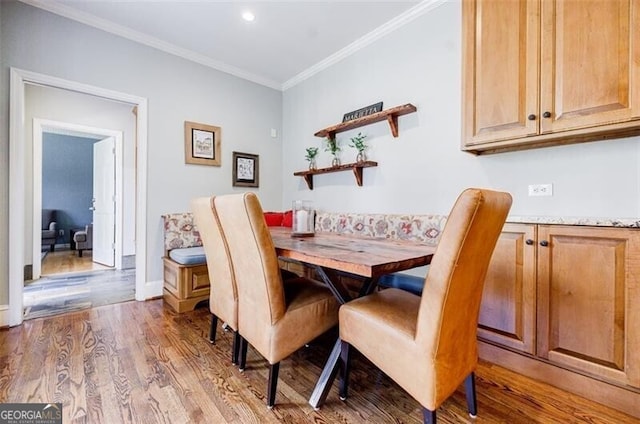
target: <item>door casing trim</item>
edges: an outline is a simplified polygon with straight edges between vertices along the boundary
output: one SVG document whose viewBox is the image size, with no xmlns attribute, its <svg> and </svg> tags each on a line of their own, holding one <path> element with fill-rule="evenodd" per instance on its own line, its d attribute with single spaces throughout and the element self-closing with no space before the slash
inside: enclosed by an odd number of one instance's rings
<svg viewBox="0 0 640 424">
<path fill-rule="evenodd" d="M 155 282 L 147 283 L 146 249 L 147 177 L 148 102 L 146 98 L 21 69 L 11 67 L 10 72 L 9 151 L 9 261 L 9 327 L 21 324 L 23 319 L 24 251 L 25 205 L 24 184 L 28 180 L 25 168 L 24 130 L 25 108 L 25 84 L 43 85 L 91 95 L 111 100 L 129 103 L 136 107 L 136 229 L 135 233 L 136 259 L 136 282 L 135 298 L 140 301 L 155 296 Z"/>
</svg>

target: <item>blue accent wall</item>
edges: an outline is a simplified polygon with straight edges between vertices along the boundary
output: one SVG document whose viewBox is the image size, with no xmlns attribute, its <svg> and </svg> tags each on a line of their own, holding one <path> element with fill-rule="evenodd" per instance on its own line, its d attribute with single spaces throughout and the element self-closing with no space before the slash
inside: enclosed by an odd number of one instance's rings
<svg viewBox="0 0 640 424">
<path fill-rule="evenodd" d="M 93 192 L 93 144 L 99 140 L 94 139 L 48 133 L 43 133 L 42 188 L 42 209 L 57 209 L 58 230 L 64 229 L 64 237 L 57 240 L 58 243 L 69 243 L 69 229 L 74 228 L 82 228 L 92 222 L 92 213 L 90 209 Z"/>
</svg>

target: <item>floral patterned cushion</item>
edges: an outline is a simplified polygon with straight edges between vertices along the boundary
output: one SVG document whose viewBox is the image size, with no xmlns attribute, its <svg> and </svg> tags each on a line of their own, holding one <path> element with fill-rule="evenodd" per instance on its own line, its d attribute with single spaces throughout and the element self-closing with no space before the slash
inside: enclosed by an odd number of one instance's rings
<svg viewBox="0 0 640 424">
<path fill-rule="evenodd" d="M 368 237 L 410 240 L 431 245 L 437 245 L 447 219 L 446 215 L 417 215 L 383 214 L 362 214 L 319 212 L 316 216 L 316 231 L 334 232 L 364 236 Z"/>
<path fill-rule="evenodd" d="M 174 249 L 197 247 L 202 246 L 202 241 L 199 233 L 194 223 L 193 214 L 190 212 L 176 213 L 162 215 L 164 222 L 164 247 L 167 252 Z M 291 227 L 291 219 L 292 210 L 282 212 L 265 212 L 265 218 L 268 225 L 286 226 Z M 273 216 L 276 217 L 274 222 Z"/>
<path fill-rule="evenodd" d="M 412 240 L 431 245 L 437 245 L 447 219 L 446 215 L 412 215 L 390 214 L 366 214 L 344 213 L 318 212 L 316 216 L 316 231 L 335 232 L 369 237 L 408 240 Z M 164 223 L 164 246 L 167 251 L 178 248 L 185 248 L 202 246 L 202 240 L 193 220 L 193 214 L 189 212 L 163 215 Z"/>
<path fill-rule="evenodd" d="M 178 248 L 184 248 L 202 246 L 202 241 L 199 233 L 194 224 L 193 218 L 193 214 L 189 212 L 177 213 L 163 215 L 164 223 L 164 246 L 167 251 Z"/>
</svg>

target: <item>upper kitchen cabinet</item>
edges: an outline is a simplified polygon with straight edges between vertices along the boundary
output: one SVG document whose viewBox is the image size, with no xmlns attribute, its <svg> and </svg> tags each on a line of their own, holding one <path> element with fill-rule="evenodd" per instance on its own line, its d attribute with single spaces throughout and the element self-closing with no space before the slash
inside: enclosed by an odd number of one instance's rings
<svg viewBox="0 0 640 424">
<path fill-rule="evenodd" d="M 627 136 L 640 134 L 640 0 L 465 0 L 463 7 L 463 150 L 478 153 L 498 152 Z"/>
</svg>

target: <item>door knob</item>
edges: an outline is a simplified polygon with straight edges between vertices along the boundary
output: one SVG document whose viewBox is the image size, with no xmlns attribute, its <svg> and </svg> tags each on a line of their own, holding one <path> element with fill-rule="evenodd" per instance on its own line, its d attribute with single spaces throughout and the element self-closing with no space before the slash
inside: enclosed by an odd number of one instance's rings
<svg viewBox="0 0 640 424">
<path fill-rule="evenodd" d="M 545 111 L 543 114 L 544 119 L 545 118 L 549 118 L 551 117 L 551 113 L 549 111 Z"/>
</svg>

